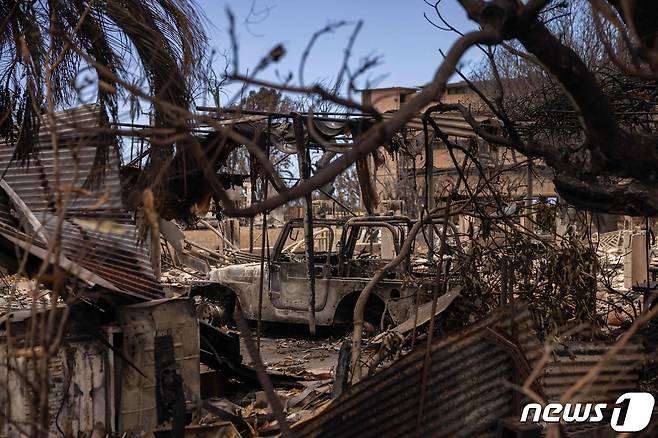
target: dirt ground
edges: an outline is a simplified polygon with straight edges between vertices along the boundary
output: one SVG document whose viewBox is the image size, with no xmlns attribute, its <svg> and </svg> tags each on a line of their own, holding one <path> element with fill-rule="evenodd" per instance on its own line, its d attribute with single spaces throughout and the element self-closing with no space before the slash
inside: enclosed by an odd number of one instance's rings
<svg viewBox="0 0 658 438">
<path fill-rule="evenodd" d="M 297 375 L 304 374 L 312 374 L 319 378 L 333 374 L 342 341 L 350 334 L 347 329 L 319 327 L 316 336 L 309 335 L 307 326 L 301 325 L 264 323 L 260 347 L 263 360 L 269 369 Z M 242 340 L 241 349 L 245 362 L 250 363 L 249 356 Z M 254 324 L 252 328 L 252 333 L 256 341 L 256 329 Z"/>
</svg>

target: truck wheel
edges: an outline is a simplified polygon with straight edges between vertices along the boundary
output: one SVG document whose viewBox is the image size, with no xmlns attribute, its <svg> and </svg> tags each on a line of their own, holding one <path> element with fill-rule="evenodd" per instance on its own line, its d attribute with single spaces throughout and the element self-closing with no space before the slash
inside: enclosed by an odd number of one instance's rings
<svg viewBox="0 0 658 438">
<path fill-rule="evenodd" d="M 204 296 L 198 297 L 199 300 L 196 305 L 196 314 L 198 319 L 216 327 L 223 325 L 233 325 L 233 314 L 235 307 L 235 297 L 228 294 L 221 294 L 218 296 L 210 297 Z"/>
</svg>

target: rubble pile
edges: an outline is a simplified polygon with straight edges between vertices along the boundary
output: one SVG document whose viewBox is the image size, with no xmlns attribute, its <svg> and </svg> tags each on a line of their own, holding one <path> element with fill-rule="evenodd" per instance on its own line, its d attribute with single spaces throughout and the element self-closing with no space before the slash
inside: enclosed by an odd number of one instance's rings
<svg viewBox="0 0 658 438">
<path fill-rule="evenodd" d="M 312 199 L 302 216 L 290 219 L 272 233 L 277 240 L 254 245 L 254 221 L 249 222 L 251 252 L 241 248 L 237 224 L 200 220 L 193 240 L 181 224 L 158 217 L 145 200 L 144 212 L 127 212 L 123 205 L 118 155 L 110 152 L 104 181 L 108 188 L 100 201 L 87 187 L 96 169 L 96 136 L 74 149 L 82 128 L 98 128 L 97 110 L 87 107 L 62 114 L 61 151 L 71 156 L 63 171 L 83 174 L 67 213 L 58 217 L 47 200 L 53 150 L 47 125 L 38 140 L 46 164 L 22 167 L 12 160 L 10 144 L 0 144 L 0 162 L 9 170 L 0 185 L 0 253 L 8 261 L 20 254 L 24 268 L 8 263 L 7 272 L 0 285 L 0 389 L 0 436 L 26 436 L 36 424 L 54 436 L 213 436 L 232 437 L 273 436 L 345 437 L 380 436 L 511 436 L 521 430 L 542 434 L 541 426 L 519 424 L 520 409 L 534 398 L 544 403 L 559 402 L 563 395 L 613 405 L 620 392 L 656 389 L 656 323 L 651 320 L 627 337 L 618 335 L 653 308 L 652 260 L 646 258 L 646 234 L 622 231 L 594 236 L 592 248 L 571 234 L 559 242 L 527 237 L 514 224 L 501 227 L 508 235 L 470 227 L 462 234 L 454 220 L 428 215 L 417 221 L 399 213 L 314 217 Z M 350 125 L 317 120 L 327 138 L 350 134 Z M 291 127 L 281 123 L 274 141 L 290 142 Z M 47 251 L 60 228 L 61 247 L 56 258 Z M 254 130 L 254 117 L 234 120 L 238 127 Z M 260 220 L 261 236 L 270 236 L 266 215 Z M 576 433 L 568 424 L 555 425 L 564 436 Z M 596 422 L 587 425 L 588 433 L 606 425 Z M 298 115 L 295 136 L 304 136 Z M 39 197 L 29 188 L 39 182 Z"/>
<path fill-rule="evenodd" d="M 37 282 L 17 275 L 3 275 L 0 281 L 0 315 L 13 311 L 30 309 L 33 305 L 39 309 L 50 306 L 50 291 L 40 287 Z"/>
</svg>

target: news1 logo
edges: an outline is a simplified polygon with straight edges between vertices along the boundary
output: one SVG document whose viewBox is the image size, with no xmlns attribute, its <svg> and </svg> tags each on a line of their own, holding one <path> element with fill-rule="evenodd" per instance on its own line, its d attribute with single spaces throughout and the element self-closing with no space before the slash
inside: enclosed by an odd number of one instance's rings
<svg viewBox="0 0 658 438">
<path fill-rule="evenodd" d="M 550 403 L 544 406 L 537 403 L 530 403 L 524 407 L 520 421 L 535 423 L 541 421 L 548 423 L 556 423 L 562 421 L 566 423 L 599 422 L 604 419 L 604 412 L 609 406 L 605 403 Z M 652 394 L 644 392 L 629 392 L 620 396 L 615 403 L 610 421 L 612 429 L 617 432 L 638 432 L 643 430 L 651 421 L 655 400 Z"/>
</svg>

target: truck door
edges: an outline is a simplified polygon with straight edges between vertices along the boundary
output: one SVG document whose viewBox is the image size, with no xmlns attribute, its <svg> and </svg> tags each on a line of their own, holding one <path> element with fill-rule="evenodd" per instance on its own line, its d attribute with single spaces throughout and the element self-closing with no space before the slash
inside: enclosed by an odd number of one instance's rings
<svg viewBox="0 0 658 438">
<path fill-rule="evenodd" d="M 270 300 L 274 307 L 281 309 L 307 311 L 310 297 L 310 287 L 307 272 L 306 253 L 303 224 L 295 223 L 286 226 L 282 232 L 286 234 L 279 239 L 275 253 L 275 258 L 271 264 L 271 275 Z M 330 280 L 336 263 L 333 249 L 334 243 L 334 230 L 329 226 L 315 225 L 314 230 L 314 247 L 316 307 L 316 311 L 321 311 L 326 304 L 330 286 Z"/>
</svg>

